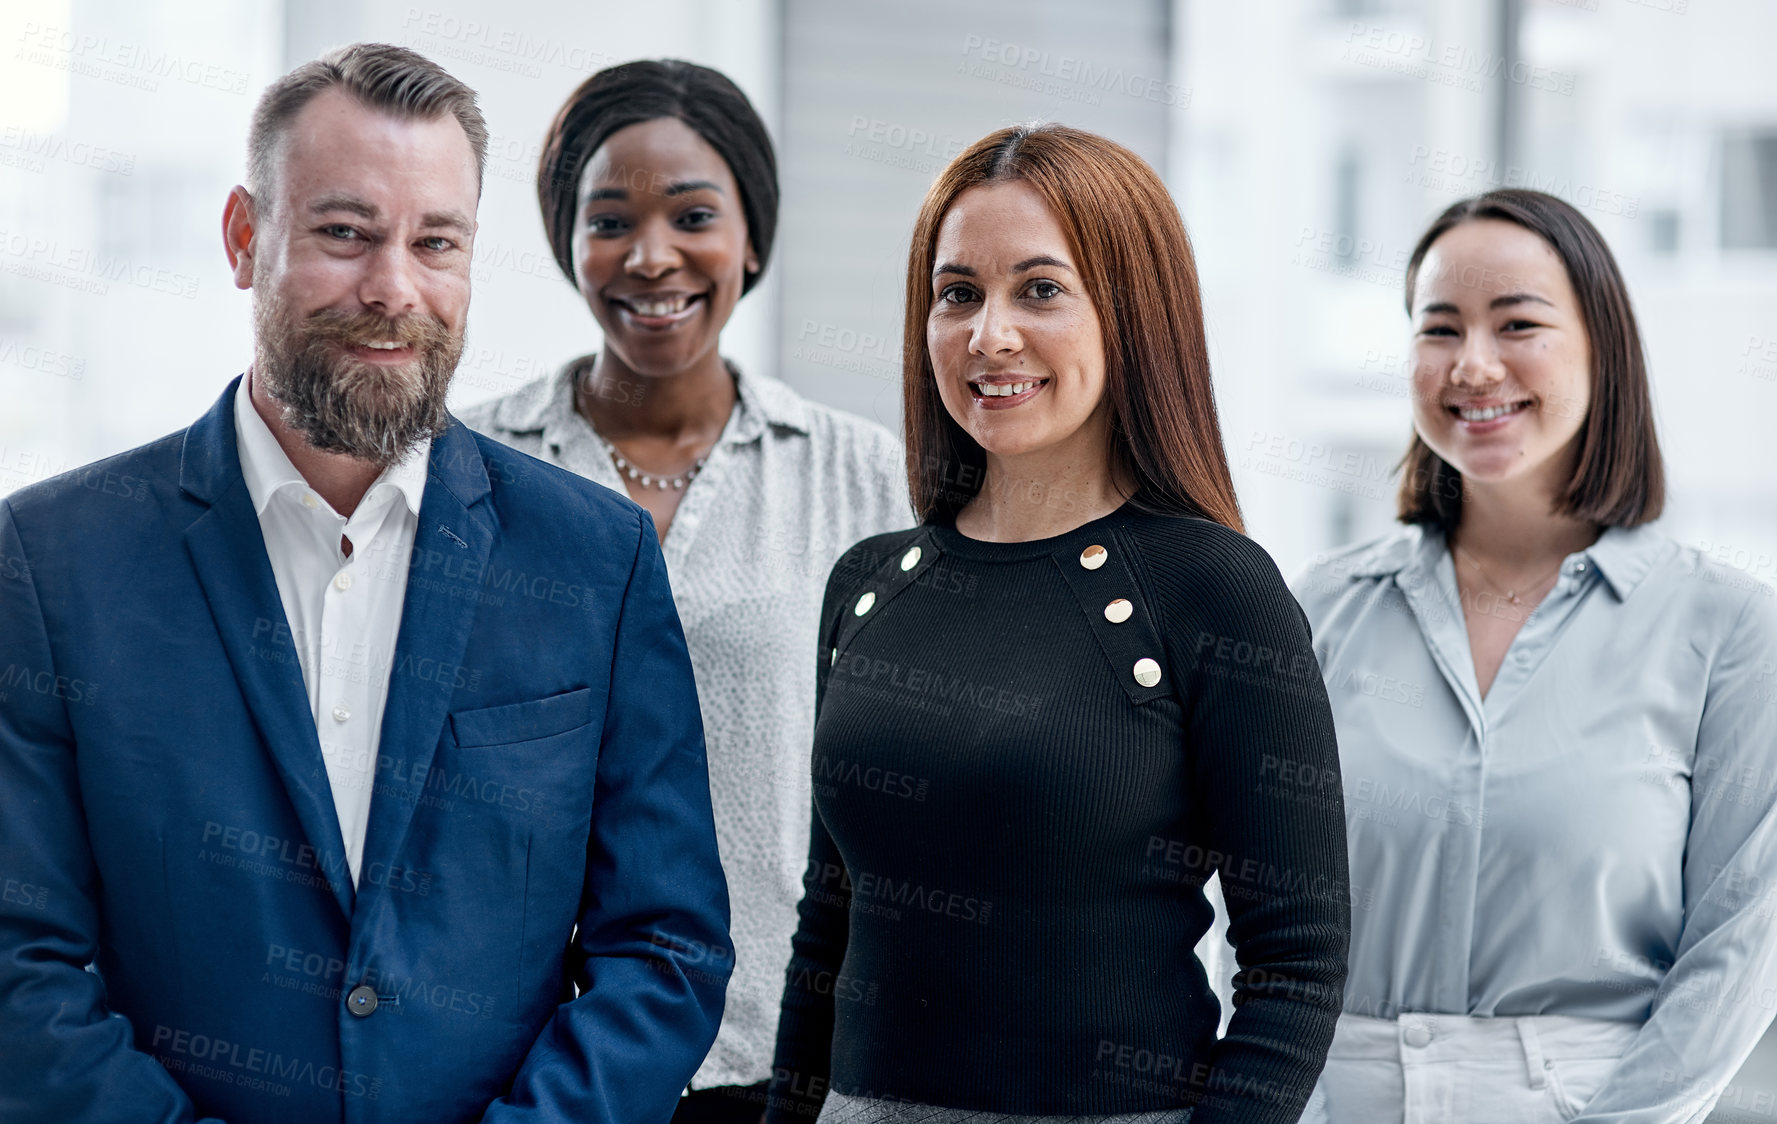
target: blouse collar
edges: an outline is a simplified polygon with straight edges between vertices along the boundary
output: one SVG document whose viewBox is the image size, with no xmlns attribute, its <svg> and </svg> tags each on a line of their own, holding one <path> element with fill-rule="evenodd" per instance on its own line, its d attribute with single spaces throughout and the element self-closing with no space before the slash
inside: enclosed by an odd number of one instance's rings
<svg viewBox="0 0 1777 1124">
<path fill-rule="evenodd" d="M 1672 545 L 1668 540 L 1649 525 L 1632 528 L 1608 527 L 1591 546 L 1568 558 L 1583 558 L 1596 568 L 1619 600 L 1627 599 Z M 1396 576 L 1405 584 L 1430 579 L 1446 548 L 1446 535 L 1438 528 L 1420 524 L 1401 528 L 1352 560 L 1349 571 L 1352 576 L 1365 577 Z"/>
<path fill-rule="evenodd" d="M 811 430 L 807 403 L 788 386 L 773 379 L 751 376 L 732 363 L 726 364 L 736 380 L 739 414 L 725 436 L 731 444 L 743 444 L 762 436 L 767 426 L 786 428 L 805 434 Z M 490 424 L 512 433 L 538 432 L 568 424 L 574 417 L 574 373 L 579 363 L 568 363 L 552 377 L 536 380 L 500 400 Z"/>
</svg>

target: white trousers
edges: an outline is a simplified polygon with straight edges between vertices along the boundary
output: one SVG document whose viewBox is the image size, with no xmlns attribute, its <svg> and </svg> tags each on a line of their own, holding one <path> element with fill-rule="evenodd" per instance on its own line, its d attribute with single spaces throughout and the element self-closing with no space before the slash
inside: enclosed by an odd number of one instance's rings
<svg viewBox="0 0 1777 1124">
<path fill-rule="evenodd" d="M 1303 1122 L 1325 1121 L 1329 1124 L 1556 1124 L 1573 1119 L 1600 1089 L 1641 1028 L 1641 1023 L 1554 1016 L 1488 1018 L 1406 1013 L 1391 1021 L 1342 1013 L 1323 1073 Z"/>
</svg>

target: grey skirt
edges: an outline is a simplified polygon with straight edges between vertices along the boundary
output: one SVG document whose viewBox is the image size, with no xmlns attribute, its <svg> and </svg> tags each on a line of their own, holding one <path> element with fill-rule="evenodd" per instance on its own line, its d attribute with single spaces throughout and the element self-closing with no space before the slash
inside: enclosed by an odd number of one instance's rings
<svg viewBox="0 0 1777 1124">
<path fill-rule="evenodd" d="M 1109 1115 L 1019 1115 L 975 1110 L 948 1108 L 911 1102 L 847 1096 L 829 1089 L 816 1124 L 1186 1124 L 1192 1111 L 1189 1107 L 1156 1111 Z"/>
</svg>

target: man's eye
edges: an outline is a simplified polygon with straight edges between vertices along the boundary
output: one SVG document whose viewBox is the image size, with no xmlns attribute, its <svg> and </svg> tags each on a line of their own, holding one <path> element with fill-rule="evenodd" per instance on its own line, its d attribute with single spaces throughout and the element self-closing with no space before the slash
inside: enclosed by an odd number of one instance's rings
<svg viewBox="0 0 1777 1124">
<path fill-rule="evenodd" d="M 322 228 L 322 232 L 337 240 L 352 240 L 360 237 L 357 231 L 348 225 L 342 224 L 330 224 Z"/>
<path fill-rule="evenodd" d="M 425 249 L 436 252 L 443 252 L 453 248 L 455 244 L 447 238 L 436 236 L 421 239 L 421 244 Z"/>
</svg>

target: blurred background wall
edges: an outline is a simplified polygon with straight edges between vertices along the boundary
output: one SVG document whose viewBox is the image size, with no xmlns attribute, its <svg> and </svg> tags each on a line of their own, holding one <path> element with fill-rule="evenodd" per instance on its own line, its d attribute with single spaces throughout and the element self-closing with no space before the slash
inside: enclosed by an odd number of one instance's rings
<svg viewBox="0 0 1777 1124">
<path fill-rule="evenodd" d="M 509 390 L 598 345 L 596 325 L 548 254 L 532 186 L 543 128 L 568 93 L 594 71 L 627 58 L 677 56 L 722 68 L 746 90 L 775 132 L 783 182 L 783 223 L 768 281 L 743 303 L 724 338 L 727 354 L 814 397 L 897 427 L 902 272 L 908 232 L 925 187 L 949 157 L 990 129 L 1018 120 L 1052 119 L 1104 132 L 1142 154 L 1167 178 L 1197 245 L 1226 444 L 1252 532 L 1288 574 L 1322 549 L 1380 532 L 1391 520 L 1392 470 L 1410 432 L 1402 270 L 1416 235 L 1447 202 L 1497 186 L 1538 187 L 1574 202 L 1604 231 L 1628 276 L 1650 357 L 1672 493 L 1663 529 L 1760 581 L 1777 583 L 1777 477 L 1767 461 L 1777 400 L 1777 5 L 1765 0 L 1001 0 L 648 0 L 3 0 L 0 4 L 0 493 L 183 427 L 250 358 L 249 296 L 232 288 L 219 239 L 222 201 L 241 173 L 247 117 L 267 80 L 331 46 L 366 38 L 401 43 L 429 55 L 480 90 L 493 135 L 476 254 L 470 340 L 451 400 L 459 407 Z M 1716 1122 L 1777 1116 L 1777 1046 L 1769 1042 L 1717 1108 Z"/>
</svg>

